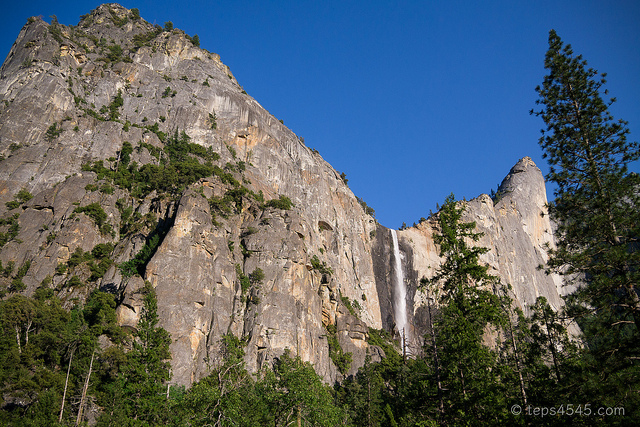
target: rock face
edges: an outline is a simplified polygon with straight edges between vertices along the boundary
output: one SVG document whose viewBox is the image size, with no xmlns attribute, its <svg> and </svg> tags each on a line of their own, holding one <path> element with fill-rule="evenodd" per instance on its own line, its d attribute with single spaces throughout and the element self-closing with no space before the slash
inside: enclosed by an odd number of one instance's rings
<svg viewBox="0 0 640 427">
<path fill-rule="evenodd" d="M 540 267 L 546 264 L 548 248 L 554 248 L 553 225 L 546 214 L 546 192 L 542 173 L 530 158 L 525 157 L 516 164 L 501 184 L 493 201 L 487 194 L 465 203 L 464 221 L 475 221 L 477 232 L 484 233 L 477 245 L 490 249 L 487 253 L 481 256 L 480 261 L 490 266 L 490 273 L 501 278 L 501 282 L 512 285 L 514 302 L 527 313 L 529 305 L 533 305 L 538 296 L 546 297 L 551 306 L 558 310 L 563 304 L 560 295 L 565 294 L 560 277 L 556 275 L 547 275 Z M 415 288 L 422 277 L 431 278 L 441 261 L 438 256 L 438 250 L 433 240 L 433 235 L 438 229 L 438 222 L 434 217 L 414 227 L 398 232 L 401 250 L 405 255 L 405 275 L 409 289 L 408 296 L 409 313 L 414 319 L 411 323 L 414 328 L 411 332 L 415 349 L 419 349 L 426 326 L 425 317 L 426 295 Z M 385 282 L 383 278 L 377 273 L 378 282 Z M 385 242 L 380 248 L 389 247 Z M 387 320 L 386 328 L 391 326 Z"/>
<path fill-rule="evenodd" d="M 368 354 L 380 358 L 380 350 L 367 344 L 368 328 L 394 330 L 391 233 L 366 212 L 336 171 L 245 92 L 217 55 L 199 48 L 180 30 L 164 31 L 117 4 L 99 6 L 73 28 L 31 17 L 22 30 L 0 71 L 0 235 L 2 264 L 18 266 L 2 278 L 4 292 L 33 293 L 38 286 L 51 286 L 70 306 L 96 288 L 115 294 L 120 323 L 135 329 L 142 303 L 138 290 L 148 281 L 156 288 L 161 325 L 171 333 L 173 383 L 187 385 L 205 376 L 211 366 L 219 361 L 220 336 L 229 332 L 246 339 L 246 363 L 254 372 L 289 348 L 314 365 L 327 382 L 356 372 Z M 543 214 L 546 197 L 541 173 L 529 158 L 520 160 L 500 187 L 498 203 L 483 195 L 468 203 L 468 215 L 486 235 L 480 243 L 492 250 L 483 258 L 505 282 L 512 283 L 517 301 L 524 308 L 542 294 L 559 308 L 559 280 L 536 269 L 546 260 L 545 244 L 553 245 L 550 222 Z M 424 297 L 415 287 L 440 262 L 432 237 L 437 223 L 429 221 L 398 233 L 413 342 L 417 344 L 423 328 Z M 167 154 L 182 131 L 190 143 L 208 150 L 191 150 L 189 156 L 217 173 L 193 179 L 171 190 L 144 192 L 114 176 L 127 161 L 129 171 L 149 173 L 167 167 Z M 97 278 L 89 263 L 69 263 L 73 253 L 109 243 L 114 247 L 110 257 L 115 263 Z M 353 364 L 341 374 L 330 357 L 327 327 L 334 328 L 340 347 L 353 355 Z M 126 274 L 118 265 L 141 256 L 151 246 L 151 253 L 135 274 Z M 27 265 L 23 289 L 10 288 L 19 266 Z M 291 200 L 293 207 L 267 201 L 284 197 Z M 87 209 L 98 206 L 105 212 L 103 218 Z M 27 190 L 34 198 L 20 198 L 19 190 Z M 124 142 L 129 141 L 133 150 L 127 154 Z"/>
</svg>

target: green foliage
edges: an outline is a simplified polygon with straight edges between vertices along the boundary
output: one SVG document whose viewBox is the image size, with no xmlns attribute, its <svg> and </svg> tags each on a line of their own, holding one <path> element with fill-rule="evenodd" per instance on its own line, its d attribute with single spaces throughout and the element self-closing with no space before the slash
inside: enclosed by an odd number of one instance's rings
<svg viewBox="0 0 640 427">
<path fill-rule="evenodd" d="M 228 144 L 224 144 L 226 145 L 226 147 L 232 156 L 233 159 L 236 159 L 237 155 L 235 148 Z"/>
<path fill-rule="evenodd" d="M 4 230 L 0 232 L 0 248 L 4 246 L 8 242 L 14 239 L 18 235 L 20 228 L 19 221 L 18 223 L 19 214 L 14 214 L 14 215 L 1 219 L 0 220 L 0 230 Z"/>
<path fill-rule="evenodd" d="M 177 94 L 177 91 L 171 89 L 171 87 L 167 86 L 163 92 L 162 94 L 162 98 L 173 97 Z"/>
<path fill-rule="evenodd" d="M 11 209 L 15 209 L 19 207 L 21 204 L 25 203 L 33 198 L 33 197 L 30 192 L 23 188 L 15 195 L 14 200 L 11 201 L 6 203 L 7 208 Z"/>
<path fill-rule="evenodd" d="M 241 233 L 241 237 L 245 237 L 256 233 L 259 231 L 255 227 L 249 226 Z"/>
<path fill-rule="evenodd" d="M 386 356 L 386 360 L 390 362 L 393 365 L 399 364 L 401 361 L 401 357 L 397 350 L 389 333 L 383 329 L 379 329 L 369 328 L 367 341 L 370 345 L 374 345 L 380 347 L 384 352 Z"/>
<path fill-rule="evenodd" d="M 84 252 L 81 247 L 78 246 L 71 255 L 68 261 L 67 260 L 67 265 L 69 268 L 73 268 L 91 259 L 91 252 Z"/>
<path fill-rule="evenodd" d="M 57 275 L 61 275 L 66 274 L 66 273 L 68 269 L 68 265 L 64 263 L 59 263 L 56 267 L 55 272 Z"/>
<path fill-rule="evenodd" d="M 14 200 L 12 201 L 7 202 L 4 204 L 8 207 L 7 208 L 11 210 L 14 209 L 18 208 L 20 205 L 20 203 L 18 201 Z"/>
<path fill-rule="evenodd" d="M 257 397 L 254 388 L 253 380 L 246 370 L 243 359 L 245 343 L 231 334 L 223 335 L 220 343 L 224 357 L 223 362 L 212 370 L 211 374 L 192 386 L 178 405 L 177 401 L 174 409 L 180 411 L 181 419 L 189 425 L 203 425 L 212 424 L 217 420 L 221 420 L 220 425 L 230 425 L 235 422 L 241 425 L 257 425 L 255 410 L 260 405 L 256 405 Z"/>
<path fill-rule="evenodd" d="M 235 267 L 236 273 L 236 277 L 238 278 L 240 285 L 243 296 L 250 288 L 251 286 L 251 280 L 249 276 L 245 275 L 240 264 L 236 264 Z"/>
<path fill-rule="evenodd" d="M 50 26 L 49 24 L 48 30 L 49 32 L 56 41 L 61 44 L 64 42 L 63 39 L 62 31 L 59 24 L 58 23 L 57 18 L 52 18 L 52 21 Z"/>
<path fill-rule="evenodd" d="M 116 45 L 109 46 L 109 52 L 107 55 L 107 57 L 111 62 L 116 63 L 120 62 L 122 60 L 123 50 L 121 46 L 117 45 Z"/>
<path fill-rule="evenodd" d="M 56 375 L 54 368 L 60 359 L 59 347 L 55 343 L 61 339 L 61 325 L 65 323 L 68 315 L 60 306 L 59 302 L 53 301 L 50 305 L 45 301 L 39 301 L 19 295 L 14 295 L 8 299 L 0 302 L 0 352 L 4 355 L 0 360 L 0 385 L 5 403 L 19 397 L 28 404 L 21 407 L 4 406 L 0 410 L 0 419 L 8 425 L 27 424 L 28 420 L 38 419 L 42 420 L 45 416 L 44 412 L 52 405 L 51 394 L 45 393 L 49 388 L 58 401 L 56 390 L 60 390 L 62 375 Z"/>
<path fill-rule="evenodd" d="M 120 17 L 111 9 L 109 10 L 111 17 L 111 19 L 115 26 L 120 27 L 124 26 L 125 24 L 129 22 L 129 17 L 127 16 Z"/>
<path fill-rule="evenodd" d="M 212 215 L 219 214 L 226 219 L 232 212 L 241 213 L 245 199 L 252 199 L 257 201 L 261 196 L 254 193 L 242 185 L 230 174 L 217 167 L 214 167 L 214 173 L 221 178 L 222 182 L 233 186 L 226 191 L 225 195 L 221 197 L 217 196 L 208 199 Z M 257 231 L 254 227 L 249 227 L 244 233 L 250 233 Z"/>
<path fill-rule="evenodd" d="M 144 217 L 138 212 L 134 212 L 132 206 L 125 206 L 126 202 L 125 199 L 117 199 L 116 206 L 120 213 L 120 235 L 125 236 L 145 229 L 155 229 L 157 225 L 157 220 L 155 216 L 152 212 L 148 212 Z"/>
<path fill-rule="evenodd" d="M 321 426 L 333 426 L 341 424 L 345 417 L 342 409 L 335 406 L 328 386 L 324 385 L 312 367 L 308 362 L 302 362 L 299 357 L 293 358 L 287 350 L 278 360 L 274 368 L 274 376 L 266 375 L 261 388 L 267 396 L 268 407 L 272 409 L 273 425 L 282 425 L 293 416 L 308 425 Z"/>
<path fill-rule="evenodd" d="M 130 156 L 133 152 L 133 147 L 128 141 L 124 141 L 122 147 L 120 151 L 120 161 L 124 167 L 128 166 L 130 162 Z"/>
<path fill-rule="evenodd" d="M 109 229 L 106 227 L 107 214 L 99 203 L 94 202 L 88 205 L 74 209 L 74 213 L 83 213 L 92 219 L 96 225 L 100 230 L 102 234 L 107 234 Z"/>
<path fill-rule="evenodd" d="M 144 275 L 144 272 L 149 261 L 150 261 L 161 242 L 161 236 L 159 232 L 154 232 L 149 238 L 141 250 L 136 254 L 134 258 L 119 265 L 123 277 L 130 277 L 135 274 Z"/>
<path fill-rule="evenodd" d="M 98 421 L 98 425 L 109 425 L 115 422 L 123 422 L 134 419 L 139 421 L 140 425 L 162 425 L 167 414 L 166 384 L 170 377 L 169 360 L 171 356 L 169 350 L 171 340 L 168 332 L 158 326 L 157 301 L 155 291 L 148 281 L 142 290 L 144 305 L 137 327 L 136 339 L 132 343 L 133 347 L 124 357 L 117 353 L 112 353 L 112 365 L 110 369 L 102 372 L 102 383 L 99 391 L 103 398 L 105 409 Z"/>
<path fill-rule="evenodd" d="M 196 47 L 200 47 L 200 40 L 198 35 L 197 34 L 192 37 L 188 36 L 188 35 L 186 36 L 189 41 Z"/>
<path fill-rule="evenodd" d="M 114 188 L 108 184 L 104 183 L 99 189 L 101 193 L 105 194 L 109 194 L 109 195 L 114 193 Z"/>
<path fill-rule="evenodd" d="M 108 107 L 109 115 L 109 120 L 116 121 L 119 117 L 119 108 L 123 106 L 124 103 L 121 90 L 118 90 L 116 95 Z"/>
<path fill-rule="evenodd" d="M 171 32 L 173 29 L 173 23 L 170 21 L 168 21 L 164 23 L 164 31 L 169 32 Z"/>
<path fill-rule="evenodd" d="M 31 265 L 31 261 L 26 261 L 18 270 L 16 274 L 11 283 L 9 290 L 12 292 L 20 292 L 26 289 L 26 285 L 22 282 L 22 278 L 26 275 Z"/>
<path fill-rule="evenodd" d="M 254 285 L 259 284 L 264 280 L 265 276 L 265 275 L 262 269 L 258 268 L 255 268 L 249 275 L 249 279 L 250 283 Z"/>
<path fill-rule="evenodd" d="M 68 288 L 84 288 L 85 284 L 77 275 L 73 275 L 64 285 Z"/>
<path fill-rule="evenodd" d="M 145 148 L 148 150 L 149 154 L 153 156 L 157 159 L 159 160 L 160 156 L 163 151 L 161 148 L 154 146 L 148 143 L 140 142 L 139 141 L 137 148 L 135 149 L 140 150 L 141 148 Z"/>
<path fill-rule="evenodd" d="M 94 247 L 91 252 L 91 258 L 88 264 L 91 274 L 88 281 L 92 282 L 102 278 L 110 266 L 114 264 L 110 257 L 110 255 L 115 247 L 110 243 L 105 243 L 103 244 L 99 244 Z"/>
<path fill-rule="evenodd" d="M 100 114 L 91 108 L 84 109 L 84 110 L 86 114 L 100 121 L 105 121 L 105 118 Z"/>
<path fill-rule="evenodd" d="M 33 195 L 25 189 L 23 188 L 17 193 L 15 198 L 22 203 L 25 203 L 33 198 Z"/>
<path fill-rule="evenodd" d="M 628 171 L 629 164 L 640 159 L 640 145 L 636 142 L 628 142 L 627 122 L 614 119 L 609 111 L 616 98 L 605 101 L 601 98 L 609 93 L 604 88 L 606 74 L 587 67 L 587 62 L 574 53 L 570 45 L 565 45 L 554 30 L 549 32 L 549 49 L 545 56 L 544 66 L 548 71 L 541 86 L 537 86 L 539 110 L 530 112 L 543 119 L 545 125 L 539 142 L 550 165 L 547 179 L 556 185 L 555 200 L 549 203 L 549 214 L 558 226 L 555 232 L 557 249 L 551 251 L 549 270 L 563 275 L 569 284 L 576 279 L 585 282 L 566 298 L 566 314 L 577 320 L 584 334 L 585 348 L 581 358 L 585 371 L 598 372 L 598 376 L 581 375 L 581 386 L 570 389 L 571 395 L 601 401 L 624 401 L 626 405 L 638 404 L 638 394 L 627 390 L 638 390 L 640 350 L 640 298 L 638 292 L 640 277 L 640 254 L 638 243 L 640 232 L 640 175 Z"/>
<path fill-rule="evenodd" d="M 168 138 L 159 131 L 157 123 L 149 129 L 161 134 L 166 143 L 164 150 L 148 144 L 142 143 L 138 146 L 147 148 L 151 154 L 166 161 L 159 165 L 151 164 L 146 164 L 139 168 L 137 163 L 130 161 L 130 156 L 133 151 L 132 145 L 125 141 L 120 154 L 121 160 L 118 164 L 116 170 L 104 166 L 104 161 L 96 161 L 91 164 L 84 164 L 82 170 L 95 172 L 98 179 L 108 179 L 119 187 L 130 191 L 136 197 L 142 197 L 155 190 L 160 193 L 178 194 L 187 186 L 202 178 L 212 175 L 220 170 L 217 166 L 213 166 L 211 162 L 219 159 L 219 154 L 210 149 L 191 142 L 189 136 L 184 132 L 176 131 L 174 135 Z"/>
<path fill-rule="evenodd" d="M 75 423 L 78 410 L 78 399 L 88 375 L 91 361 L 93 370 L 90 377 L 88 393 L 97 405 L 108 410 L 101 412 L 99 423 L 112 424 L 116 421 L 131 425 L 130 421 L 134 416 L 143 422 L 154 424 L 165 424 L 158 421 L 159 410 L 165 403 L 165 383 L 169 375 L 166 359 L 168 355 L 168 334 L 156 326 L 154 296 L 145 288 L 144 306 L 136 340 L 127 345 L 124 331 L 118 326 L 113 295 L 98 291 L 91 291 L 84 306 L 76 305 L 69 311 L 62 309 L 61 301 L 45 288 L 39 288 L 34 299 L 16 295 L 0 302 L 0 352 L 4 355 L 0 360 L 0 389 L 5 403 L 0 408 L 0 419 L 3 425 L 70 425 Z M 97 346 L 100 335 L 107 338 L 114 344 L 104 351 Z M 72 285 L 83 285 L 75 275 L 70 281 Z M 83 416 L 80 424 L 88 422 Z M 145 409 L 136 415 L 137 408 Z M 66 404 L 61 412 L 62 401 Z M 60 414 L 62 423 L 57 422 Z"/>
<path fill-rule="evenodd" d="M 355 310 L 355 306 L 352 302 L 347 296 L 343 296 L 341 292 L 340 293 L 340 298 L 342 302 L 348 310 L 351 315 L 353 316 L 357 316 L 357 314 Z M 357 300 L 353 302 L 357 304 Z"/>
<path fill-rule="evenodd" d="M 331 389 L 322 382 L 310 364 L 302 362 L 299 357 L 293 358 L 288 351 L 277 360 L 272 369 L 266 368 L 254 379 L 246 370 L 244 363 L 244 341 L 230 334 L 221 338 L 221 346 L 224 357 L 223 361 L 212 369 L 211 374 L 192 386 L 180 399 L 175 401 L 172 408 L 177 415 L 175 423 L 179 425 L 232 425 L 255 426 L 271 425 L 278 426 L 289 425 L 299 420 L 301 425 L 316 426 L 333 426 L 341 424 L 345 417 L 344 412 L 334 404 Z"/>
<path fill-rule="evenodd" d="M 348 184 L 348 180 L 346 176 L 346 173 L 342 172 L 340 175 L 341 180 L 343 181 L 346 186 Z"/>
<path fill-rule="evenodd" d="M 362 199 L 358 197 L 356 197 L 357 200 L 362 207 L 365 213 L 366 214 L 371 216 L 375 218 L 375 211 L 372 207 L 368 206 L 366 202 Z"/>
<path fill-rule="evenodd" d="M 330 357 L 334 364 L 342 375 L 346 375 L 352 363 L 352 352 L 345 353 L 340 345 L 338 340 L 336 326 L 332 324 L 326 326 L 327 336 Z"/>
<path fill-rule="evenodd" d="M 133 39 L 134 49 L 137 50 L 144 46 L 151 46 L 151 42 L 162 32 L 162 28 L 160 27 L 146 33 L 141 33 L 133 35 Z"/>
<path fill-rule="evenodd" d="M 210 209 L 213 215 L 218 214 L 223 215 L 221 216 L 226 217 L 233 212 L 229 202 L 232 200 L 221 197 L 213 196 L 212 198 L 208 199 Z"/>
<path fill-rule="evenodd" d="M 506 321 L 498 297 L 488 289 L 497 289 L 498 278 L 487 273 L 489 267 L 479 264 L 479 255 L 488 252 L 486 248 L 469 246 L 468 242 L 477 242 L 482 234 L 473 232 L 476 226 L 474 222 L 461 222 L 465 205 L 456 202 L 454 196 L 449 195 L 439 213 L 440 230 L 433 239 L 439 246 L 439 254 L 445 261 L 437 268 L 433 279 L 421 281 L 430 294 L 438 296 L 439 310 L 434 323 L 435 332 L 426 350 L 433 358 L 441 388 L 438 389 L 438 400 L 447 402 L 446 406 L 440 403 L 440 417 L 448 423 L 457 424 L 468 417 L 491 423 L 500 422 L 507 413 L 506 408 L 507 402 L 497 398 L 501 384 L 496 368 L 497 354 L 483 343 L 484 331 L 499 330 Z"/>
<path fill-rule="evenodd" d="M 49 142 L 50 142 L 56 139 L 62 134 L 63 130 L 58 124 L 54 122 L 47 130 L 45 135 L 45 139 Z"/>
<path fill-rule="evenodd" d="M 317 271 L 321 273 L 322 274 L 331 275 L 334 273 L 332 269 L 326 265 L 326 262 L 321 262 L 317 256 L 318 255 L 314 255 L 310 261 L 312 266 L 312 269 Z"/>
<path fill-rule="evenodd" d="M 270 200 L 265 203 L 265 207 L 271 207 L 276 209 L 289 210 L 294 206 L 290 199 L 286 196 L 282 195 L 280 195 L 278 199 L 274 199 Z"/>
</svg>

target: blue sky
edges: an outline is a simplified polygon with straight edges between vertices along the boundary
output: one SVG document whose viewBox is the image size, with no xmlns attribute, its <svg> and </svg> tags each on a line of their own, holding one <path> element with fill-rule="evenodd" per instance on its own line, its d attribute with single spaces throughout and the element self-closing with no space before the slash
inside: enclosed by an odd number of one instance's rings
<svg viewBox="0 0 640 427">
<path fill-rule="evenodd" d="M 346 172 L 351 190 L 374 208 L 381 224 L 395 228 L 427 216 L 451 191 L 459 198 L 471 198 L 494 189 L 520 157 L 530 156 L 545 173 L 547 168 L 538 144 L 542 121 L 528 113 L 537 98 L 534 88 L 543 81 L 548 32 L 552 28 L 589 62 L 589 66 L 608 74 L 608 90 L 619 100 L 612 108 L 614 118 L 628 120 L 632 141 L 640 138 L 640 2 L 636 1 L 446 1 L 207 1 L 177 2 L 140 0 L 120 3 L 127 8 L 137 7 L 145 20 L 163 25 L 167 20 L 190 35 L 199 34 L 202 47 L 219 54 L 245 90 L 341 172 Z M 100 2 L 30 1 L 5 4 L 0 19 L 0 56 L 4 58 L 29 15 L 56 16 L 62 24 L 76 25 L 80 16 L 97 7 Z"/>
</svg>

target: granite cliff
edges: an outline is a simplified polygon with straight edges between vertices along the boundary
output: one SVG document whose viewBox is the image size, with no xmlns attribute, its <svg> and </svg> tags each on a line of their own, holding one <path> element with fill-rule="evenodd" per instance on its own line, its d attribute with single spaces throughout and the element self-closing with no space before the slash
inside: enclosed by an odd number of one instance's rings
<svg viewBox="0 0 640 427">
<path fill-rule="evenodd" d="M 217 55 L 200 48 L 196 40 L 179 30 L 152 26 L 132 11 L 115 4 L 101 5 L 73 27 L 30 17 L 0 69 L 0 260 L 4 267 L 0 285 L 4 294 L 15 292 L 31 294 L 41 285 L 52 288 L 70 306 L 97 288 L 116 295 L 119 323 L 135 329 L 143 302 L 138 292 L 147 280 L 156 288 L 161 325 L 172 335 L 172 382 L 187 385 L 203 377 L 219 359 L 220 336 L 230 332 L 245 339 L 247 367 L 255 371 L 288 348 L 313 364 L 324 379 L 330 382 L 356 372 L 368 354 L 378 359 L 384 352 L 366 342 L 370 328 L 395 330 L 393 264 L 399 255 L 407 289 L 406 302 L 410 341 L 417 350 L 424 327 L 424 297 L 416 288 L 420 278 L 429 274 L 440 261 L 432 237 L 438 225 L 435 216 L 398 233 L 399 251 L 392 250 L 391 231 L 375 222 L 334 169 L 245 92 Z M 512 284 L 516 302 L 524 308 L 542 294 L 555 307 L 562 305 L 560 280 L 537 269 L 546 259 L 546 244 L 553 246 L 552 225 L 543 214 L 546 197 L 542 174 L 528 157 L 519 161 L 502 183 L 495 201 L 485 194 L 467 203 L 467 215 L 485 235 L 480 243 L 491 250 L 483 259 L 504 282 Z M 352 353 L 353 363 L 338 370 L 329 343 L 334 335 L 343 351 Z"/>
</svg>

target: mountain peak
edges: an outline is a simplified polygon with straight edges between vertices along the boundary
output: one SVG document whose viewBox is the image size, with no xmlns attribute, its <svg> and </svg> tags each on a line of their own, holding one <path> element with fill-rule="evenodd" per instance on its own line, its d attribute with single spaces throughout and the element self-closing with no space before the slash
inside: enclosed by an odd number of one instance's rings
<svg viewBox="0 0 640 427">
<path fill-rule="evenodd" d="M 530 205 L 538 210 L 547 203 L 545 181 L 541 171 L 530 157 L 526 156 L 519 160 L 511 169 L 498 188 L 497 197 L 504 202 L 517 200 L 519 204 Z"/>
<path fill-rule="evenodd" d="M 42 285 L 64 300 L 67 308 L 84 301 L 93 289 L 113 293 L 121 325 L 136 329 L 143 303 L 139 290 L 149 281 L 157 292 L 160 323 L 172 336 L 173 383 L 188 385 L 208 374 L 208 362 L 221 360 L 220 339 L 231 332 L 245 341 L 247 367 L 254 372 L 292 348 L 328 382 L 356 372 L 368 357 L 367 328 L 393 328 L 393 318 L 387 317 L 389 256 L 372 257 L 373 247 L 388 247 L 388 233 L 367 213 L 341 177 L 330 165 L 244 91 L 218 56 L 198 47 L 198 41 L 175 28 L 148 24 L 135 10 L 105 3 L 83 17 L 76 27 L 32 19 L 22 30 L 1 70 L 0 96 L 0 262 L 17 268 L 0 278 L 0 292 L 31 295 Z M 545 186 L 538 169 L 526 157 L 515 166 L 503 183 L 504 199 L 512 198 L 526 212 L 527 191 Z M 401 233 L 397 257 L 418 268 L 438 258 L 422 259 L 428 251 L 416 250 L 413 261 Z M 337 361 L 325 336 L 333 328 L 342 350 L 353 355 L 351 366 Z M 425 248 L 435 248 L 431 234 L 420 240 Z M 418 312 L 418 299 L 407 302 Z M 103 257 L 100 270 L 94 252 Z"/>
</svg>

